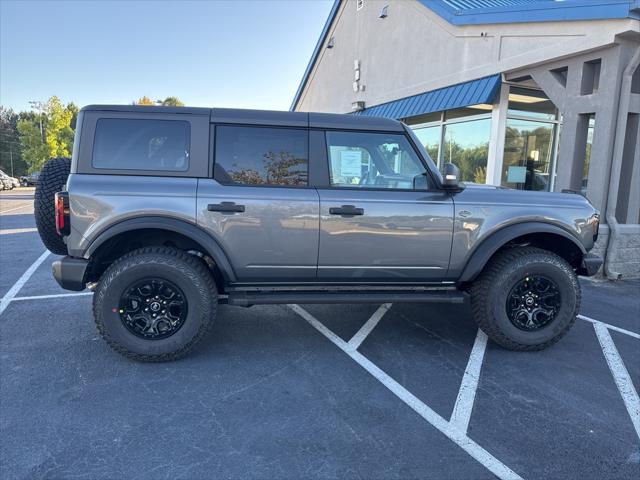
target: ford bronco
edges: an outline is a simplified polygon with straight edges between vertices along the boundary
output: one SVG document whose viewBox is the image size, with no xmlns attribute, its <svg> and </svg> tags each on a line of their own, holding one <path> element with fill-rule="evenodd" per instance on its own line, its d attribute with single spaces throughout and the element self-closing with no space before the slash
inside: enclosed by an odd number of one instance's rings
<svg viewBox="0 0 640 480">
<path fill-rule="evenodd" d="M 454 164 L 444 164 L 442 174 L 407 125 L 390 119 L 335 114 L 175 107 L 93 105 L 82 108 L 78 118 L 72 159 L 52 159 L 42 170 L 36 190 L 36 221 L 43 242 L 54 253 L 65 256 L 53 263 L 53 276 L 65 290 L 93 289 L 93 312 L 100 335 L 118 352 L 140 361 L 168 361 L 184 356 L 205 336 L 215 318 L 218 302 L 247 307 L 258 304 L 414 302 L 469 302 L 473 319 L 490 338 L 505 348 L 525 351 L 540 350 L 558 341 L 574 324 L 582 296 L 576 275 L 594 275 L 602 260 L 590 252 L 598 235 L 599 213 L 579 194 L 523 191 L 490 186 L 464 185 Z"/>
</svg>

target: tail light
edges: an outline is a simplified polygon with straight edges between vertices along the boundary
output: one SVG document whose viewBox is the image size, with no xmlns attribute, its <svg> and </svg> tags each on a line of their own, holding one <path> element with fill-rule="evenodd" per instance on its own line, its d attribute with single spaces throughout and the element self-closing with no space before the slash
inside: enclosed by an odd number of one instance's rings
<svg viewBox="0 0 640 480">
<path fill-rule="evenodd" d="M 69 201 L 68 192 L 59 192 L 55 194 L 55 221 L 57 233 L 62 236 L 67 236 L 70 232 L 70 220 Z"/>
</svg>

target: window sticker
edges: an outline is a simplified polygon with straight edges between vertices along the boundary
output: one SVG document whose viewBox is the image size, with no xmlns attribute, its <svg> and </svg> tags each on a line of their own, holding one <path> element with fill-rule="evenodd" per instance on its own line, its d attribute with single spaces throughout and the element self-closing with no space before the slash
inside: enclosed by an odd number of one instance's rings
<svg viewBox="0 0 640 480">
<path fill-rule="evenodd" d="M 508 174 L 507 183 L 526 183 L 526 174 L 527 170 L 526 167 L 520 166 L 509 166 L 508 170 Z"/>
<path fill-rule="evenodd" d="M 362 152 L 358 150 L 349 150 L 345 151 L 340 151 L 340 176 L 347 177 L 360 177 L 362 173 Z"/>
</svg>

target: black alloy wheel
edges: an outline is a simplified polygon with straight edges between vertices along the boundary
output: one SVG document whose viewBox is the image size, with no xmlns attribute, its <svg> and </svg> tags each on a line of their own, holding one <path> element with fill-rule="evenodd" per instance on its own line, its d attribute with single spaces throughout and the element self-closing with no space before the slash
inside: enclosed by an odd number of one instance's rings
<svg viewBox="0 0 640 480">
<path fill-rule="evenodd" d="M 561 296 L 558 286 L 554 281 L 543 275 L 530 275 L 518 281 L 508 294 L 506 304 L 507 316 L 514 326 L 525 331 L 534 331 L 543 328 L 555 319 L 559 311 L 561 303 Z"/>
</svg>

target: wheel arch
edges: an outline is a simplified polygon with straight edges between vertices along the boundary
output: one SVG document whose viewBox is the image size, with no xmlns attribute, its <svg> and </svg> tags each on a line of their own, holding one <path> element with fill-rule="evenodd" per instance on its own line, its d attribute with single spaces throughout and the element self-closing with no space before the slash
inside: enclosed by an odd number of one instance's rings
<svg viewBox="0 0 640 480">
<path fill-rule="evenodd" d="M 152 244 L 162 244 L 163 239 L 172 242 L 189 240 L 186 244 L 192 248 L 200 251 L 212 259 L 225 285 L 236 281 L 236 276 L 228 257 L 223 249 L 213 237 L 196 225 L 180 219 L 161 216 L 145 216 L 121 221 L 108 227 L 99 233 L 91 243 L 85 252 L 84 257 L 90 260 L 100 258 L 111 246 L 115 246 L 129 234 L 137 233 L 136 239 L 127 242 L 132 245 L 128 250 Z M 161 235 L 153 235 L 154 232 Z"/>
<path fill-rule="evenodd" d="M 494 255 L 503 249 L 519 245 L 534 245 L 557 254 L 569 262 L 574 268 L 579 269 L 583 256 L 587 253 L 585 248 L 579 240 L 568 231 L 556 225 L 540 222 L 526 222 L 505 227 L 491 234 L 476 247 L 469 256 L 458 282 L 463 283 L 472 281 L 477 277 Z"/>
</svg>

